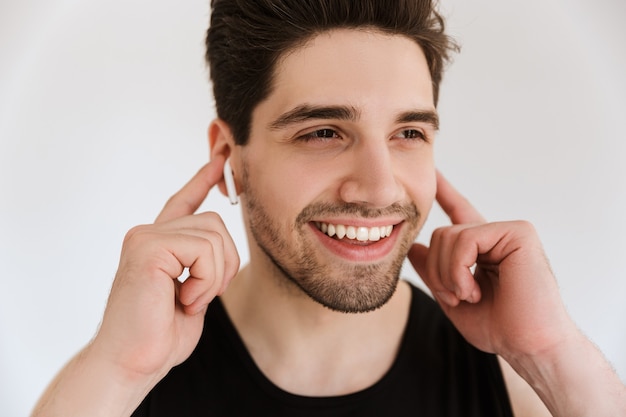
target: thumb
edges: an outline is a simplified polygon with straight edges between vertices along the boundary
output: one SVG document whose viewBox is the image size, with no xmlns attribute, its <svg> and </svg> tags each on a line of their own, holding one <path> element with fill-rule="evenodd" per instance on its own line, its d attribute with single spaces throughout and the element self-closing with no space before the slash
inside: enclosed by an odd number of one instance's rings
<svg viewBox="0 0 626 417">
<path fill-rule="evenodd" d="M 440 282 L 435 278 L 428 275 L 427 261 L 430 252 L 430 248 L 420 243 L 414 243 L 410 249 L 407 256 L 414 268 L 424 283 L 429 289 L 434 297 L 446 311 L 446 304 L 450 306 L 455 306 L 458 304 L 458 300 L 452 295 L 447 295 L 447 291 L 442 286 Z"/>
<path fill-rule="evenodd" d="M 428 247 L 422 244 L 418 243 L 414 243 L 410 249 L 407 256 L 411 263 L 413 267 L 423 280 L 426 278 L 427 270 L 426 266 L 429 249 Z"/>
</svg>

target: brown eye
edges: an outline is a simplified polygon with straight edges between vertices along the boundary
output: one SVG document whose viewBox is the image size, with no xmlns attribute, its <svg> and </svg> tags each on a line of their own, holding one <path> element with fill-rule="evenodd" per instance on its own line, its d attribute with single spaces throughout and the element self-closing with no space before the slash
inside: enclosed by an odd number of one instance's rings
<svg viewBox="0 0 626 417">
<path fill-rule="evenodd" d="M 313 132 L 313 136 L 317 137 L 318 138 L 331 138 L 335 136 L 335 132 L 331 129 L 320 129 Z"/>
<path fill-rule="evenodd" d="M 404 138 L 409 139 L 424 139 L 424 136 L 422 132 L 418 130 L 414 129 L 406 129 L 408 130 L 404 130 L 400 133 Z"/>
<path fill-rule="evenodd" d="M 309 141 L 314 141 L 330 139 L 339 138 L 338 134 L 335 130 L 327 128 L 319 129 L 310 132 L 299 137 L 300 140 Z"/>
</svg>

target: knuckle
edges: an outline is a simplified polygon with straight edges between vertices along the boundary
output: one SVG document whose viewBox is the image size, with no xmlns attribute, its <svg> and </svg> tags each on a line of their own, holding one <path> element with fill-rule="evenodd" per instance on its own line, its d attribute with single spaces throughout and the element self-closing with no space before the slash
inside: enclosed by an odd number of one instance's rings
<svg viewBox="0 0 626 417">
<path fill-rule="evenodd" d="M 457 239 L 459 243 L 459 244 L 464 245 L 473 242 L 475 239 L 474 234 L 472 229 L 467 228 L 460 230 L 458 233 Z"/>
<path fill-rule="evenodd" d="M 208 239 L 212 244 L 221 246 L 222 248 L 224 245 L 224 239 L 221 233 L 220 233 L 216 231 L 209 231 L 208 234 Z"/>
<path fill-rule="evenodd" d="M 526 220 L 518 220 L 514 222 L 515 227 L 519 229 L 521 231 L 525 233 L 532 234 L 536 234 L 536 229 L 534 225 L 530 222 Z"/>
<path fill-rule="evenodd" d="M 446 233 L 449 228 L 449 226 L 444 226 L 446 227 L 441 227 L 437 228 L 432 232 L 432 236 L 431 241 L 436 241 L 440 240 L 445 233 Z"/>
<path fill-rule="evenodd" d="M 124 238 L 124 244 L 127 245 L 134 241 L 141 240 L 146 233 L 149 229 L 150 225 L 138 225 L 131 228 L 126 234 Z"/>
<path fill-rule="evenodd" d="M 224 225 L 223 220 L 221 216 L 217 213 L 213 211 L 209 211 L 204 213 L 200 214 L 206 221 L 212 223 L 216 223 L 220 225 Z"/>
<path fill-rule="evenodd" d="M 199 247 L 200 245 L 200 250 L 201 254 L 207 254 L 211 256 L 214 256 L 215 252 L 214 247 L 214 242 L 209 239 L 200 239 L 198 242 Z"/>
</svg>

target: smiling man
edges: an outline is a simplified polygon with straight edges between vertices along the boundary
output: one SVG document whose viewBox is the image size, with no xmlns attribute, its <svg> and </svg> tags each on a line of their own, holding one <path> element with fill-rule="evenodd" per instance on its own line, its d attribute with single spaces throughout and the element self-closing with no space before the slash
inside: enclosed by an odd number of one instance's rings
<svg viewBox="0 0 626 417">
<path fill-rule="evenodd" d="M 373 310 L 385 304 L 395 291 L 402 262 L 424 221 L 435 196 L 435 174 L 433 159 L 436 114 L 427 63 L 418 45 L 406 38 L 383 35 L 372 30 L 335 30 L 319 35 L 284 58 L 276 68 L 275 87 L 268 97 L 253 112 L 249 142 L 244 146 L 235 146 L 227 130 L 217 135 L 214 152 L 229 152 L 236 172 L 240 172 L 247 223 L 252 236 L 252 264 L 268 257 L 281 273 L 270 269 L 271 275 L 286 276 L 314 300 L 332 309 L 347 312 L 361 312 Z"/>
<path fill-rule="evenodd" d="M 509 416 L 513 415 L 614 416 L 626 411 L 624 387 L 594 346 L 580 334 L 564 309 L 554 279 L 533 227 L 524 222 L 486 223 L 475 209 L 435 170 L 433 152 L 439 123 L 436 106 L 443 65 L 454 45 L 443 32 L 443 22 L 429 1 L 335 0 L 214 0 L 207 52 L 219 118 L 210 125 L 211 160 L 165 207 L 154 225 L 136 226 L 126 237 L 117 274 L 99 333 L 64 369 L 42 397 L 34 416 L 85 416 L 344 415 Z M 217 213 L 194 213 L 216 184 L 226 195 L 223 168 L 229 158 L 249 237 L 250 263 L 240 270 L 236 247 Z M 436 200 L 454 223 L 435 232 L 428 247 L 413 243 Z M 435 301 L 398 276 L 406 255 L 434 295 Z M 181 283 L 177 278 L 189 267 L 189 277 Z"/>
</svg>

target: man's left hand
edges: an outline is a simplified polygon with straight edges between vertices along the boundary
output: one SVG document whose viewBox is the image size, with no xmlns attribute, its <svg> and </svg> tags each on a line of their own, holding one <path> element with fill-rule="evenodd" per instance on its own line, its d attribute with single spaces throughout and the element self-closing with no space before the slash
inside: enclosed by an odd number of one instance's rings
<svg viewBox="0 0 626 417">
<path fill-rule="evenodd" d="M 556 282 L 534 227 L 529 222 L 519 221 L 487 223 L 474 207 L 438 172 L 436 199 L 453 224 L 433 231 L 430 247 L 414 243 L 408 256 L 412 264 L 452 322 L 468 341 L 481 350 L 499 354 L 504 357 L 523 355 L 533 355 L 555 346 L 578 332 L 563 305 Z"/>
</svg>

